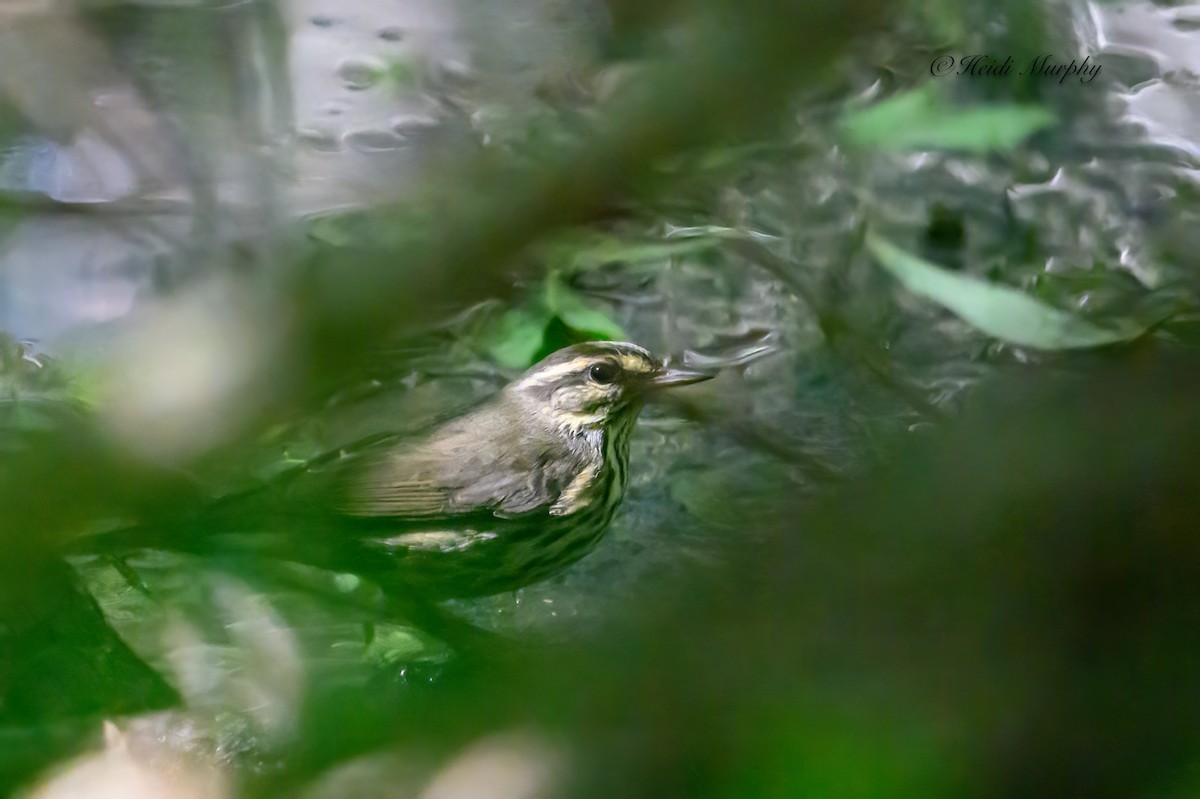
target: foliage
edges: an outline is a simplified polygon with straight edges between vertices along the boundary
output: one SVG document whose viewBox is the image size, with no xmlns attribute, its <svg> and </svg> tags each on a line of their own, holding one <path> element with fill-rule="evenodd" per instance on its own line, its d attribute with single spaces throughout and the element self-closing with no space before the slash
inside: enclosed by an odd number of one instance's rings
<svg viewBox="0 0 1200 799">
<path fill-rule="evenodd" d="M 1052 112 L 1040 106 L 1011 104 L 980 105 L 958 108 L 946 103 L 932 83 L 888 99 L 875 105 L 849 112 L 843 120 L 843 133 L 852 145 L 880 150 L 943 149 L 979 152 L 1013 150 L 1033 134 L 1054 125 L 1057 120 Z"/>
<path fill-rule="evenodd" d="M 1148 326 L 1129 319 L 1113 319 L 1106 328 L 1038 301 L 1016 289 L 991 284 L 973 277 L 949 272 L 901 250 L 886 240 L 872 234 L 867 237 L 867 246 L 882 267 L 889 271 L 910 291 L 939 303 L 984 332 L 1012 343 L 1037 349 L 1052 350 L 1093 347 L 1132 340 L 1145 333 Z"/>
<path fill-rule="evenodd" d="M 56 360 L 61 343 L 0 342 L 0 790 L 7 794 L 75 751 L 94 749 L 104 719 L 132 731 L 157 709 L 146 766 L 169 744 L 231 773 L 237 796 L 433 795 L 465 772 L 501 792 L 490 763 L 554 796 L 989 795 L 1131 795 L 1192 787 L 1200 742 L 1184 721 L 1194 716 L 1197 477 L 1195 191 L 1177 169 L 1178 149 L 1140 140 L 1103 150 L 1084 130 L 1123 131 L 1105 93 L 1030 92 L 1025 84 L 928 81 L 930 53 L 983 51 L 1045 10 L 1037 3 L 726 2 L 611 3 L 602 36 L 580 23 L 593 56 L 578 60 L 521 38 L 568 22 L 526 24 L 516 4 L 462 4 L 464 19 L 483 18 L 483 69 L 428 67 L 420 31 L 371 32 L 400 52 L 353 92 L 409 93 L 462 127 L 426 150 L 388 152 L 420 167 L 401 195 L 360 158 L 355 208 L 336 203 L 300 220 L 285 217 L 305 196 L 281 168 L 296 141 L 255 129 L 285 92 L 290 35 L 361 24 L 354 15 L 296 21 L 266 0 L 222 6 L 56 8 L 49 22 L 76 44 L 37 82 L 12 71 L 3 89 L 36 135 L 68 142 L 101 103 L 69 107 L 92 73 L 146 100 L 123 117 L 137 128 L 181 132 L 133 160 L 146 170 L 164 153 L 183 175 L 180 192 L 74 205 L 5 195 L 6 211 L 170 240 L 126 320 L 83 330 L 101 356 Z M 338 460 L 352 439 L 412 431 L 466 407 L 561 345 L 587 339 L 627 339 L 723 374 L 672 406 L 647 411 L 634 440 L 629 496 L 599 547 L 570 571 L 504 596 L 437 601 L 395 584 L 387 551 L 347 557 L 330 531 L 309 531 L 329 500 L 289 482 Z M 264 486 L 282 490 L 292 516 L 263 519 L 238 501 Z M 93 536 L 147 535 L 134 555 L 79 557 Z M 1071 48 L 1043 24 L 1022 47 Z M 123 147 L 121 119 L 103 117 L 105 146 Z M 15 18 L 0 35 L 1 60 L 22 29 Z M 153 36 L 154 59 L 138 59 L 137 36 Z M 529 79 L 530 64 L 546 59 L 556 68 Z M 23 301 L 4 285 L 0 309 Z"/>
<path fill-rule="evenodd" d="M 483 343 L 490 356 L 501 366 L 518 369 L 526 368 L 547 354 L 571 343 L 589 340 L 624 340 L 626 336 L 620 325 L 601 312 L 589 306 L 556 272 L 546 278 L 540 292 L 520 306 L 507 311 L 484 336 Z M 555 331 L 556 322 L 561 327 L 562 333 Z"/>
</svg>

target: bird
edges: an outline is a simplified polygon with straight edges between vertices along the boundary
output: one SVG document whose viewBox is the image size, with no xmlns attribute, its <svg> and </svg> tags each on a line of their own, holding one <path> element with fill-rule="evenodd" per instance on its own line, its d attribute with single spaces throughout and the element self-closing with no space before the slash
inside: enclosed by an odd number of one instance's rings
<svg viewBox="0 0 1200 799">
<path fill-rule="evenodd" d="M 383 434 L 349 445 L 297 467 L 274 484 L 218 503 L 218 508 L 198 514 L 191 528 L 203 530 L 203 535 L 185 537 L 188 542 L 223 540 L 253 528 L 272 530 L 270 547 L 258 550 L 323 568 L 351 572 L 433 599 L 492 595 L 544 580 L 585 556 L 601 538 L 623 498 L 627 484 L 630 434 L 644 402 L 658 392 L 711 379 L 716 373 L 672 366 L 637 344 L 595 340 L 554 351 L 474 409 L 418 435 Z M 124 545 L 171 548 L 178 537 L 162 529 L 149 538 L 124 535 Z"/>
</svg>

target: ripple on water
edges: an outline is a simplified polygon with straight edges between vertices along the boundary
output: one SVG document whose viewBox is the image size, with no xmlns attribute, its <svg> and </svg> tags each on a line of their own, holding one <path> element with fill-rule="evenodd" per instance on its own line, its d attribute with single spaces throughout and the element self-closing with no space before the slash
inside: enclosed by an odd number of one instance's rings
<svg viewBox="0 0 1200 799">
<path fill-rule="evenodd" d="M 1172 23 L 1173 27 L 1180 32 L 1189 33 L 1200 31 L 1200 11 L 1191 11 L 1187 16 L 1182 15 L 1175 18 Z"/>
<path fill-rule="evenodd" d="M 1156 143 L 1186 151 L 1194 156 L 1200 156 L 1200 96 L 1195 75 L 1200 72 L 1200 7 L 1193 4 L 1183 8 L 1173 3 L 1132 3 L 1116 5 L 1093 3 L 1091 9 L 1100 50 L 1098 58 L 1109 78 L 1130 90 L 1120 98 L 1126 103 L 1128 119 L 1138 125 L 1147 137 Z"/>
<path fill-rule="evenodd" d="M 390 122 L 391 129 L 396 136 L 406 143 L 414 143 L 423 139 L 442 128 L 442 121 L 430 115 L 416 114 L 418 115 L 406 115 L 394 117 Z"/>
<path fill-rule="evenodd" d="M 1145 135 L 1156 143 L 1184 151 L 1193 160 L 1200 157 L 1200 96 L 1196 79 L 1172 73 L 1163 79 L 1152 81 L 1125 95 L 1128 119 L 1138 125 L 1145 131 Z"/>
<path fill-rule="evenodd" d="M 1101 53 L 1099 59 L 1102 64 L 1104 74 L 1113 84 L 1130 89 L 1161 78 L 1162 71 L 1156 58 L 1143 51 L 1112 48 Z"/>
<path fill-rule="evenodd" d="M 408 142 L 396 133 L 390 130 L 370 128 L 350 132 L 344 138 L 345 144 L 358 152 L 371 153 L 393 151 L 407 146 Z"/>
<path fill-rule="evenodd" d="M 297 131 L 297 138 L 302 145 L 319 152 L 336 152 L 342 150 L 342 144 L 335 130 L 325 127 L 308 127 Z"/>
<path fill-rule="evenodd" d="M 380 59 L 369 56 L 353 56 L 343 59 L 337 67 L 336 74 L 346 88 L 352 91 L 363 91 L 371 88 L 379 82 L 387 71 L 387 65 Z"/>
</svg>

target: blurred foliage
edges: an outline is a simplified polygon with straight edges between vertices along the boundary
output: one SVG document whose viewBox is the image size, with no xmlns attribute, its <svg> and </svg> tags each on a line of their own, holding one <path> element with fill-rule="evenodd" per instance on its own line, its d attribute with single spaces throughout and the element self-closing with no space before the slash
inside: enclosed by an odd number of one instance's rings
<svg viewBox="0 0 1200 799">
<path fill-rule="evenodd" d="M 1043 107 L 1031 105 L 983 105 L 959 108 L 946 104 L 933 83 L 921 88 L 890 98 L 875 105 L 848 113 L 843 122 L 843 130 L 849 142 L 857 146 L 881 150 L 945 149 L 981 152 L 1010 150 L 1018 146 L 1033 133 L 1055 124 L 1055 115 Z"/>
<path fill-rule="evenodd" d="M 1108 330 L 1080 317 L 1042 303 L 1017 290 L 987 283 L 971 276 L 951 273 L 903 251 L 884 239 L 872 235 L 867 238 L 867 246 L 885 269 L 892 273 L 909 291 L 936 301 L 989 335 L 1019 345 L 1037 349 L 1052 350 L 1101 346 L 1131 340 L 1145 333 L 1148 327 L 1128 318 L 1116 317 Z"/>
<path fill-rule="evenodd" d="M 535 724 L 554 740 L 568 740 L 576 779 L 571 795 L 775 796 L 820 789 L 839 795 L 1024 795 L 1041 791 L 1120 797 L 1145 785 L 1185 778 L 1199 741 L 1183 722 L 1197 712 L 1188 685 L 1200 654 L 1192 633 L 1200 607 L 1190 587 L 1195 580 L 1195 471 L 1187 468 L 1200 427 L 1191 403 L 1177 400 L 1200 386 L 1196 361 L 1149 356 L 1056 376 L 1021 375 L 976 397 L 971 410 L 950 429 L 915 440 L 897 454 L 895 466 L 840 490 L 814 510 L 782 499 L 743 521 L 766 537 L 728 539 L 724 575 L 662 592 L 658 602 L 618 621 L 605 635 L 502 660 L 459 664 L 430 697 L 403 691 L 381 708 L 383 692 L 356 698 L 342 692 L 310 707 L 315 719 L 357 720 L 358 750 L 433 746 L 450 753 L 486 731 Z M 291 775 L 270 777 L 260 789 L 271 795 L 343 758 L 344 727 L 312 728 Z"/>
<path fill-rule="evenodd" d="M 495 325 L 484 333 L 483 343 L 487 351 L 499 365 L 510 368 L 526 368 L 555 350 L 579 341 L 596 340 L 624 340 L 626 336 L 620 325 L 601 312 L 587 305 L 555 271 L 545 278 L 541 291 L 523 305 L 505 312 Z"/>
<path fill-rule="evenodd" d="M 1087 160 L 1118 169 L 1148 153 L 1116 135 L 1103 95 L 1055 92 L 1032 80 L 929 83 L 932 57 L 1009 46 L 1014 57 L 1078 46 L 1049 5 L 1030 1 L 908 4 L 700 0 L 651 5 L 613 0 L 599 14 L 595 62 L 565 58 L 519 99 L 490 88 L 507 76 L 429 69 L 417 59 L 385 59 L 370 81 L 392 95 L 411 90 L 465 127 L 460 139 L 433 151 L 410 191 L 293 220 L 271 187 L 280 177 L 254 124 L 278 111 L 290 19 L 281 3 L 202 4 L 174 10 L 127 2 L 62 6 L 48 21 L 78 47 L 53 80 L 0 79 L 27 132 L 59 135 L 39 114 L 86 95 L 88 74 L 123 75 L 176 138 L 159 143 L 186 176 L 190 229 L 172 256 L 183 262 L 114 332 L 95 330 L 105 357 L 69 367 L 23 342 L 0 340 L 0 791 L 7 792 L 96 740 L 100 721 L 174 707 L 149 736 L 155 746 L 187 750 L 230 772 L 240 796 L 500 795 L 491 767 L 550 781 L 549 796 L 866 796 L 1189 795 L 1196 786 L 1197 555 L 1196 260 L 1188 243 L 1200 197 L 1177 177 L 1145 199 Z M 636 339 L 725 372 L 710 390 L 644 420 L 629 503 L 590 567 L 504 597 L 436 604 L 379 590 L 386 558 L 355 563 L 292 524 L 239 547 L 205 537 L 200 512 L 217 498 L 239 524 L 237 496 L 322 463 L 355 439 L 417 428 L 464 408 L 555 348 L 595 338 Z M 129 557 L 63 557 L 75 539 L 138 524 L 165 543 Z M 209 173 L 221 127 L 244 130 L 236 171 L 250 200 L 229 201 Z M 536 62 L 519 2 L 492 9 L 491 45 Z M 48 203 L 85 219 L 142 205 Z M 475 789 L 434 790 L 466 771 Z M 571 3 L 540 24 L 568 27 Z M 17 215 L 43 208 L 14 194 Z"/>
</svg>

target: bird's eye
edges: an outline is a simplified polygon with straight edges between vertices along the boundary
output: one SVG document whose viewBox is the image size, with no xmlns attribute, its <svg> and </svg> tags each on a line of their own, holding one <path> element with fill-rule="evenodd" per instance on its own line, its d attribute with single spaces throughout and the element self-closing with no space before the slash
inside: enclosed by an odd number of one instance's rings
<svg viewBox="0 0 1200 799">
<path fill-rule="evenodd" d="M 588 370 L 588 375 L 591 380 L 598 384 L 605 385 L 615 382 L 618 376 L 618 369 L 615 365 L 605 362 L 591 365 Z"/>
</svg>

